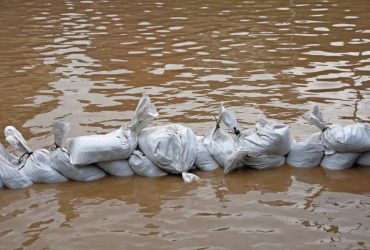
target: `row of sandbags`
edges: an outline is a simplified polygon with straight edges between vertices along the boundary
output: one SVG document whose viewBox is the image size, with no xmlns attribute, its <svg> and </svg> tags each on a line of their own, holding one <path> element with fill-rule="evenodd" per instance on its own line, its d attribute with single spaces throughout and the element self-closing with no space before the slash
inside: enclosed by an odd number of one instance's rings
<svg viewBox="0 0 370 250">
<path fill-rule="evenodd" d="M 357 123 L 345 126 L 344 127 L 337 124 L 327 125 L 324 120 L 318 106 L 315 106 L 312 111 L 310 111 L 304 114 L 303 118 L 313 125 L 314 125 L 322 132 L 314 133 L 304 141 L 300 143 L 293 144 L 287 158 L 287 163 L 293 166 L 305 168 L 320 165 L 325 168 L 333 170 L 339 170 L 349 168 L 354 165 L 370 166 L 370 128 L 369 124 L 361 123 Z"/>
<path fill-rule="evenodd" d="M 19 131 L 11 125 L 5 128 L 4 133 L 7 141 L 16 149 L 24 154 L 18 158 L 11 154 L 0 144 L 0 186 L 5 186 L 12 189 L 25 187 L 34 183 L 55 183 L 64 182 L 69 179 L 77 181 L 88 181 L 100 179 L 107 174 L 118 176 L 129 176 L 135 174 L 152 177 L 159 176 L 164 176 L 170 173 L 175 174 L 182 174 L 183 181 L 188 182 L 199 180 L 196 175 L 187 173 L 193 165 L 196 157 L 197 147 L 196 137 L 190 128 L 175 124 L 144 129 L 158 114 L 155 107 L 150 101 L 148 96 L 144 95 L 140 100 L 130 123 L 110 133 L 103 135 L 97 135 L 83 136 L 67 139 L 65 148 L 63 144 L 66 135 L 71 125 L 64 121 L 56 121 L 53 126 L 55 145 L 52 150 L 40 149 L 32 151 Z"/>
<path fill-rule="evenodd" d="M 327 126 L 322 119 L 322 115 L 317 107 L 303 117 L 322 131 L 311 136 L 306 141 L 299 143 L 295 142 L 287 125 L 267 119 L 261 115 L 254 127 L 241 132 L 233 113 L 226 111 L 221 102 L 216 125 L 209 134 L 203 137 L 196 136 L 190 128 L 177 124 L 171 124 L 162 126 L 145 128 L 150 122 L 158 116 L 155 106 L 151 103 L 148 96 L 144 95 L 140 100 L 130 123 L 108 134 L 83 136 L 67 139 L 65 148 L 62 143 L 71 125 L 63 121 L 54 122 L 53 130 L 55 141 L 55 146 L 51 152 L 45 149 L 32 151 L 18 130 L 10 126 L 5 129 L 6 140 L 15 148 L 24 153 L 19 159 L 0 147 L 0 183 L 10 188 L 17 188 L 27 186 L 33 182 L 42 183 L 64 182 L 68 179 L 79 181 L 86 181 L 95 180 L 103 177 L 107 174 L 118 176 L 129 176 L 135 174 L 152 177 L 170 174 L 182 174 L 184 181 L 189 182 L 199 179 L 188 172 L 195 167 L 207 171 L 216 169 L 220 166 L 224 168 L 225 174 L 237 168 L 250 167 L 257 169 L 265 169 L 283 165 L 286 161 L 291 165 L 298 167 L 311 167 L 319 165 L 332 169 L 343 169 L 351 166 L 356 162 L 362 165 L 370 165 L 370 143 L 370 134 L 368 124 L 356 124 L 344 127 L 337 125 Z M 232 136 L 221 128 L 222 123 L 235 135 Z"/>
<path fill-rule="evenodd" d="M 336 170 L 346 169 L 354 165 L 370 166 L 370 125 L 361 123 L 352 124 L 344 127 L 334 124 L 329 126 L 324 122 L 322 114 L 317 106 L 302 116 L 306 120 L 319 128 L 321 132 L 312 134 L 306 141 L 296 143 L 287 125 L 267 119 L 261 114 L 254 127 L 244 131 L 240 130 L 233 114 L 225 110 L 221 103 L 219 114 L 219 119 L 216 127 L 209 136 L 204 139 L 203 143 L 216 161 L 218 165 L 224 167 L 224 172 L 227 173 L 237 168 L 248 167 L 258 169 L 264 169 L 277 167 L 282 165 L 286 162 L 293 167 L 306 168 L 320 166 L 327 169 Z M 234 138 L 222 131 L 219 125 L 220 120 L 224 123 L 230 131 L 236 133 Z"/>
</svg>

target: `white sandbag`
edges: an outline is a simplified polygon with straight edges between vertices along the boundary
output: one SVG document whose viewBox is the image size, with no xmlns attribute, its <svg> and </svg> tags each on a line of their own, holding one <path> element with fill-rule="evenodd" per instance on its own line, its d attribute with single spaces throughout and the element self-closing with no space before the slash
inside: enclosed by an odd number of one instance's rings
<svg viewBox="0 0 370 250">
<path fill-rule="evenodd" d="M 203 137 L 199 136 L 197 136 L 197 153 L 196 158 L 194 164 L 198 169 L 205 171 L 210 171 L 214 170 L 219 167 L 218 163 L 216 162 L 208 150 L 204 145 L 203 141 Z"/>
<path fill-rule="evenodd" d="M 31 179 L 26 176 L 22 173 L 11 163 L 0 154 L 0 178 L 1 188 L 4 184 L 7 188 L 14 189 L 24 188 L 31 185 L 32 185 L 32 183 Z"/>
<path fill-rule="evenodd" d="M 311 135 L 308 139 L 300 143 L 293 144 L 293 145 L 287 157 L 287 163 L 293 167 L 304 168 L 308 168 L 312 167 L 319 166 L 321 161 L 324 156 L 325 151 L 325 147 L 322 143 L 320 138 L 322 133 L 316 133 Z"/>
<path fill-rule="evenodd" d="M 362 153 L 361 154 L 358 159 L 357 159 L 355 164 L 357 165 L 364 166 L 370 166 L 370 151 Z"/>
<path fill-rule="evenodd" d="M 156 165 L 167 172 L 177 174 L 189 171 L 192 167 L 195 161 L 197 150 L 197 140 L 195 135 L 191 129 L 178 124 L 171 124 L 169 125 L 147 128 L 142 130 L 138 137 L 138 144 L 141 151 Z"/>
<path fill-rule="evenodd" d="M 190 173 L 183 172 L 182 174 L 182 178 L 185 183 L 189 183 L 196 182 L 200 181 L 200 177 L 197 176 L 197 175 Z"/>
<path fill-rule="evenodd" d="M 84 166 L 80 166 L 74 165 L 70 163 L 70 156 L 67 150 L 62 147 L 64 139 L 66 134 L 70 128 L 70 123 L 60 120 L 55 122 L 53 126 L 53 130 L 55 142 L 54 141 L 55 147 L 51 152 L 51 166 L 56 170 L 62 174 L 69 179 L 77 181 L 91 181 L 96 180 L 102 178 L 106 176 L 105 172 L 100 169 L 96 166 L 92 165 Z"/>
<path fill-rule="evenodd" d="M 0 142 L 0 155 L 2 155 L 6 160 L 12 164 L 12 165 L 17 166 L 19 165 L 19 158 L 8 152 Z"/>
<path fill-rule="evenodd" d="M 251 156 L 252 152 L 255 155 L 285 155 L 289 152 L 294 141 L 288 125 L 271 120 L 267 120 L 263 115 L 260 115 L 258 121 L 253 129 L 250 129 L 245 132 L 243 132 L 237 137 L 236 142 L 238 146 L 244 150 L 248 151 Z"/>
<path fill-rule="evenodd" d="M 96 164 L 107 173 L 114 176 L 119 176 L 123 177 L 128 176 L 132 176 L 134 173 L 130 166 L 128 162 L 128 159 L 123 159 L 125 160 L 118 160 L 106 162 L 100 162 Z"/>
<path fill-rule="evenodd" d="M 169 174 L 157 166 L 147 157 L 140 151 L 139 150 L 135 150 L 131 155 L 129 159 L 129 163 L 131 167 L 135 174 L 142 176 L 151 177 L 159 177 L 168 175 Z"/>
<path fill-rule="evenodd" d="M 82 136 L 70 139 L 67 139 L 67 148 L 71 155 L 71 163 L 75 165 L 87 165 L 93 163 L 127 159 L 136 147 L 137 145 L 137 134 L 151 121 L 158 116 L 155 106 L 150 101 L 148 95 L 144 94 L 140 100 L 131 121 L 128 125 L 108 134 L 102 135 L 98 135 Z"/>
<path fill-rule="evenodd" d="M 51 167 L 51 161 L 50 152 L 45 149 L 39 149 L 33 152 L 31 150 L 28 146 L 21 133 L 12 126 L 6 127 L 4 132 L 7 140 L 13 147 L 21 151 L 26 157 L 26 159 L 22 161 L 20 168 L 20 172 L 30 178 L 33 182 L 40 183 L 53 183 L 64 182 L 68 179 Z"/>
<path fill-rule="evenodd" d="M 370 124 L 358 123 L 349 125 L 343 127 L 339 125 L 335 124 L 328 126 L 324 122 L 322 114 L 319 110 L 319 106 L 315 106 L 313 110 L 308 112 L 304 114 L 303 118 L 313 124 L 317 126 L 322 132 L 321 139 L 324 145 L 329 152 L 344 152 L 359 153 L 363 152 L 370 151 Z"/>
<path fill-rule="evenodd" d="M 353 166 L 360 154 L 361 153 L 348 153 L 336 152 L 332 154 L 326 154 L 323 158 L 320 165 L 324 168 L 332 170 L 341 170 L 349 168 Z"/>
<path fill-rule="evenodd" d="M 212 129 L 211 133 L 203 138 L 203 144 L 208 150 L 211 155 L 220 167 L 224 167 L 227 159 L 232 153 L 235 149 L 235 143 L 232 137 L 220 128 L 221 122 L 222 120 L 230 129 L 235 130 L 239 133 L 235 119 L 233 120 L 233 116 L 225 110 L 222 102 L 219 108 L 219 115 L 217 119 L 215 128 Z"/>
<path fill-rule="evenodd" d="M 224 173 L 226 174 L 235 169 L 245 167 L 249 167 L 254 169 L 263 170 L 278 167 L 283 165 L 286 161 L 286 157 L 282 155 L 249 155 L 247 151 L 238 149 L 226 160 Z"/>
</svg>

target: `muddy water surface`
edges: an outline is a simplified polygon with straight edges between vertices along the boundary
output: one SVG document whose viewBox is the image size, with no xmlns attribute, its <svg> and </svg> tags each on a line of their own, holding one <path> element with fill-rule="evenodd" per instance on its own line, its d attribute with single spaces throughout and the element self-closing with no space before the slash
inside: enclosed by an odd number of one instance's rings
<svg viewBox="0 0 370 250">
<path fill-rule="evenodd" d="M 247 128 L 253 124 L 260 113 L 289 124 L 298 141 L 318 131 L 299 117 L 315 104 L 320 104 L 328 123 L 370 122 L 370 6 L 367 0 L 343 1 L 158 1 L 30 1 L 0 1 L 0 129 L 12 124 L 21 130 L 33 148 L 52 146 L 51 123 L 60 117 L 72 122 L 73 126 L 69 136 L 108 132 L 129 120 L 142 93 L 149 93 L 161 116 L 152 124 L 180 123 L 189 126 L 198 134 L 206 134 L 214 125 L 213 117 L 220 101 L 235 112 L 242 127 Z M 351 249 L 370 249 L 370 169 L 356 167 L 341 172 L 329 172 L 318 168 L 301 170 L 285 166 L 278 169 L 266 171 L 240 170 L 225 176 L 221 169 L 210 173 L 196 172 L 203 180 L 198 184 L 183 184 L 180 178 L 172 176 L 156 179 L 138 177 L 122 178 L 111 177 L 91 183 L 38 184 L 22 190 L 0 190 L 0 244 L 3 249 L 222 249 L 326 249 L 332 247 Z"/>
</svg>

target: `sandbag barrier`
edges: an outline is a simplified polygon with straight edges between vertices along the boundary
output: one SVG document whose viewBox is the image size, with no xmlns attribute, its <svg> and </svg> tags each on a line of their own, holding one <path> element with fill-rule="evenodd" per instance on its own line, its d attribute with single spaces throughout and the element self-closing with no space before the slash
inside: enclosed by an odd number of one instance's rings
<svg viewBox="0 0 370 250">
<path fill-rule="evenodd" d="M 327 125 L 318 106 L 303 115 L 304 119 L 321 131 L 312 135 L 303 141 L 296 144 L 288 125 L 268 119 L 261 114 L 254 127 L 245 130 L 241 130 L 233 113 L 226 110 L 223 103 L 220 104 L 215 126 L 207 136 L 196 136 L 190 128 L 178 124 L 174 124 L 145 128 L 158 114 L 148 95 L 144 94 L 140 100 L 130 123 L 108 134 L 84 136 L 67 139 L 66 146 L 62 146 L 66 135 L 70 128 L 70 123 L 58 119 L 53 125 L 54 143 L 50 151 L 46 149 L 32 150 L 20 132 L 12 126 L 6 127 L 4 131 L 6 141 L 14 148 L 23 153 L 20 157 L 13 155 L 0 144 L 0 186 L 12 189 L 24 188 L 35 183 L 57 183 L 69 180 L 78 181 L 91 181 L 100 179 L 107 175 L 124 176 L 139 175 L 149 177 L 160 177 L 172 174 L 181 175 L 184 182 L 198 182 L 200 177 L 188 172 L 194 170 L 211 171 L 221 167 L 226 174 L 235 169 L 248 167 L 261 170 L 279 167 L 285 164 L 300 168 L 309 168 L 319 166 L 332 170 L 348 169 L 354 165 L 370 166 L 370 125 L 363 123 L 357 123 L 343 127 L 337 124 Z M 228 132 L 220 128 L 223 123 Z"/>
</svg>

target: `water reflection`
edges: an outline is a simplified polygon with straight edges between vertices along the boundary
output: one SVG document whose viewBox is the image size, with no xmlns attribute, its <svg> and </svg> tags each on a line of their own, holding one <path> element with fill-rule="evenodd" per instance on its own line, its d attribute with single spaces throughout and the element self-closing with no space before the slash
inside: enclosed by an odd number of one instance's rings
<svg viewBox="0 0 370 250">
<path fill-rule="evenodd" d="M 317 130 L 298 117 L 316 102 L 321 105 L 329 122 L 344 124 L 360 121 L 369 122 L 369 54 L 368 2 L 363 0 L 349 2 L 325 1 L 298 2 L 266 1 L 186 1 L 181 3 L 140 1 L 92 0 L 54 2 L 48 1 L 30 2 L 18 1 L 0 2 L 0 55 L 1 87 L 0 124 L 2 128 L 11 124 L 22 129 L 33 148 L 52 145 L 51 124 L 55 119 L 64 118 L 74 124 L 70 136 L 111 131 L 129 120 L 141 94 L 147 91 L 160 112 L 160 118 L 152 124 L 163 124 L 170 121 L 187 124 L 199 134 L 206 134 L 214 125 L 213 118 L 220 100 L 237 115 L 242 127 L 249 128 L 261 113 L 289 124 L 297 140 L 305 138 Z M 285 166 L 280 169 L 265 171 L 240 170 L 224 176 L 221 170 L 210 173 L 199 173 L 203 181 L 197 185 L 185 185 L 175 177 L 153 180 L 138 178 L 109 178 L 93 183 L 70 183 L 58 185 L 36 185 L 24 190 L 1 192 L 1 241 L 3 248 L 64 248 L 67 240 L 70 248 L 119 248 L 129 245 L 134 248 L 187 248 L 244 249 L 246 245 L 258 248 L 287 248 L 275 239 L 283 239 L 290 248 L 344 247 L 357 249 L 368 248 L 368 212 L 369 205 L 368 168 L 354 168 L 339 172 L 325 171 L 320 168 L 299 170 Z"/>
</svg>

